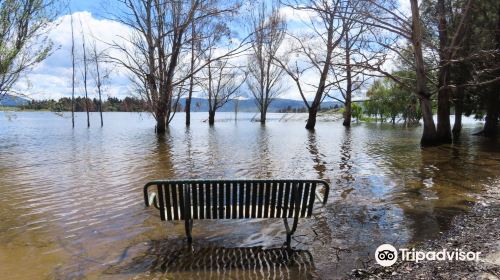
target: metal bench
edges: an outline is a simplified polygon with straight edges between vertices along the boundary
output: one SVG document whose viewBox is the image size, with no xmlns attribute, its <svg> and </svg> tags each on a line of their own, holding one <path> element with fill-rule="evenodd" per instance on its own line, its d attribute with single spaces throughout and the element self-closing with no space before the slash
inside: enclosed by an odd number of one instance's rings
<svg viewBox="0 0 500 280">
<path fill-rule="evenodd" d="M 315 199 L 320 199 L 324 205 L 328 199 L 329 185 L 325 180 L 305 180 L 281 179 L 279 180 L 158 180 L 147 183 L 144 187 L 144 196 L 146 208 L 153 204 L 160 212 L 161 221 L 170 221 L 183 220 L 185 224 L 185 230 L 189 245 L 192 241 L 191 233 L 194 219 L 218 219 L 283 218 L 286 231 L 286 244 L 290 246 L 291 238 L 296 230 L 299 218 L 306 218 L 312 216 Z M 319 196 L 317 191 L 319 186 L 323 187 L 323 199 Z M 294 220 L 291 228 L 288 223 L 289 218 Z"/>
</svg>

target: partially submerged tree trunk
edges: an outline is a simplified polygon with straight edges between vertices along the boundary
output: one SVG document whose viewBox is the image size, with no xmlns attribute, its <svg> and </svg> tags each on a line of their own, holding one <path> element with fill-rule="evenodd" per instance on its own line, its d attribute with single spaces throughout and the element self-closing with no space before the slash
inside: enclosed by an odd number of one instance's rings
<svg viewBox="0 0 500 280">
<path fill-rule="evenodd" d="M 345 100 L 344 117 L 343 126 L 350 127 L 351 123 L 352 112 L 351 108 L 352 90 L 352 75 L 351 71 L 350 54 L 350 48 L 346 48 L 346 85 Z M 346 40 L 347 44 L 350 44 L 348 37 L 348 32 L 346 32 Z"/>
<path fill-rule="evenodd" d="M 450 57 L 448 47 L 448 37 L 445 6 L 444 0 L 438 0 L 436 8 L 439 20 L 438 28 L 439 30 L 439 58 L 440 56 L 438 79 L 438 99 L 437 122 L 437 135 L 439 143 L 451 143 L 452 141 L 450 119 L 450 88 L 448 87 L 450 80 L 450 63 L 449 59 Z"/>
<path fill-rule="evenodd" d="M 481 134 L 486 137 L 494 138 L 498 136 L 498 122 L 500 106 L 499 91 L 499 87 L 492 87 L 488 93 L 487 104 L 487 111 L 485 121 L 484 128 Z"/>
<path fill-rule="evenodd" d="M 193 89 L 194 89 L 194 78 L 193 71 L 194 73 L 195 55 L 195 28 L 194 21 L 192 21 L 191 24 L 191 52 L 190 69 L 189 88 L 188 92 L 188 96 L 185 103 L 185 110 L 186 118 L 185 123 L 187 127 L 188 125 L 189 127 L 191 118 L 190 118 Z"/>
<path fill-rule="evenodd" d="M 462 116 L 463 112 L 464 96 L 464 87 L 460 87 L 455 90 L 454 95 L 455 95 L 454 102 L 455 119 L 452 131 L 454 140 L 459 138 L 462 127 Z"/>
<path fill-rule="evenodd" d="M 72 45 L 71 49 L 72 63 L 72 91 L 71 106 L 72 126 L 74 129 L 75 125 L 75 120 L 74 116 L 75 104 L 74 106 L 75 100 L 75 96 L 74 98 L 75 92 L 75 47 L 74 32 L 73 15 L 71 12 L 71 31 Z"/>
<path fill-rule="evenodd" d="M 260 123 L 265 124 L 266 122 L 267 108 L 263 108 L 260 113 Z"/>
<path fill-rule="evenodd" d="M 422 28 L 420 20 L 419 9 L 417 0 L 410 0 L 412 13 L 412 43 L 414 51 L 414 55 L 416 68 L 416 94 L 420 101 L 420 102 L 424 126 L 421 142 L 421 146 L 429 146 L 436 145 L 438 142 L 437 132 L 433 118 L 431 96 L 426 86 L 427 79 L 426 77 L 422 49 Z"/>
<path fill-rule="evenodd" d="M 208 121 L 209 125 L 214 125 L 215 121 L 215 112 L 214 110 L 210 110 L 209 113 L 209 117 Z"/>
<path fill-rule="evenodd" d="M 487 101 L 487 110 L 485 122 L 484 129 L 482 133 L 484 136 L 494 138 L 498 136 L 498 120 L 500 116 L 500 96 L 499 92 L 500 88 L 500 80 L 494 84 L 494 85 L 490 87 L 488 94 Z M 496 44 L 496 51 L 500 53 L 500 5 L 498 5 L 497 12 L 497 20 L 495 36 Z M 496 72 L 499 77 L 500 75 L 500 69 L 494 72 Z M 500 63 L 500 60 L 497 56 L 496 61 Z"/>
<path fill-rule="evenodd" d="M 86 53 L 85 37 L 84 32 L 82 26 L 82 34 L 83 54 L 83 63 L 84 67 L 83 72 L 83 78 L 85 95 L 85 99 L 87 118 L 87 127 L 90 127 L 89 110 L 89 106 L 88 89 L 87 84 L 88 64 Z"/>
</svg>

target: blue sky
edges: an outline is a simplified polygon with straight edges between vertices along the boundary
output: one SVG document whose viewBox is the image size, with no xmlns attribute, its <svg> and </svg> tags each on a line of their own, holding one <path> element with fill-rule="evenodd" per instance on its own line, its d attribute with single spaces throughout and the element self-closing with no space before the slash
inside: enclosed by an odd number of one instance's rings
<svg viewBox="0 0 500 280">
<path fill-rule="evenodd" d="M 73 12 L 83 11 L 87 11 L 98 16 L 103 16 L 101 15 L 102 7 L 105 6 L 109 6 L 114 1 L 107 0 L 101 1 L 103 0 L 70 0 L 70 7 Z"/>
<path fill-rule="evenodd" d="M 69 13 L 59 18 L 59 24 L 49 33 L 49 37 L 56 47 L 55 52 L 47 59 L 32 69 L 16 86 L 15 90 L 35 99 L 44 99 L 66 97 L 71 97 L 71 75 L 72 71 L 71 64 L 71 18 Z M 69 0 L 69 4 L 73 14 L 73 18 L 75 22 L 76 54 L 78 60 L 80 56 L 81 43 L 80 38 L 83 27 L 86 38 L 95 40 L 98 47 L 102 49 L 109 48 L 106 42 L 119 42 L 130 33 L 130 29 L 123 24 L 110 20 L 110 13 L 117 13 L 120 9 L 112 6 L 118 5 L 116 0 Z M 122 98 L 134 94 L 130 87 L 129 74 L 123 69 L 114 68 L 106 89 L 105 96 Z M 295 12 L 288 7 L 282 10 L 288 20 L 289 28 L 297 31 L 301 27 L 296 25 L 300 22 L 301 18 L 308 18 L 307 14 Z M 283 93 L 282 98 L 301 99 L 295 84 L 292 80 L 286 78 L 287 91 Z M 81 70 L 77 69 L 77 95 L 82 95 L 84 91 L 81 82 Z M 317 80 L 316 72 L 304 76 L 304 83 L 316 84 Z M 311 99 L 314 90 L 309 90 L 306 98 Z M 398 0 L 405 3 L 409 0 Z"/>
</svg>

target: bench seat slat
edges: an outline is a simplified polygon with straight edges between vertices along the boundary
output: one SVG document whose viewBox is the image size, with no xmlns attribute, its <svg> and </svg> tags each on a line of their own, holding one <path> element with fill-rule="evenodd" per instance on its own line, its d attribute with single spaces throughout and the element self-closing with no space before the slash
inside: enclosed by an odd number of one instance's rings
<svg viewBox="0 0 500 280">
<path fill-rule="evenodd" d="M 252 196 L 251 198 L 252 202 L 251 213 L 251 218 L 257 218 L 257 208 L 258 190 L 259 184 L 257 183 L 250 183 L 252 192 Z"/>
<path fill-rule="evenodd" d="M 204 181 L 194 180 L 190 181 L 161 181 L 155 182 L 161 220 L 211 219 L 265 218 L 292 218 L 296 216 L 300 218 L 312 217 L 318 186 L 324 185 L 325 195 L 328 194 L 328 184 L 319 180 L 214 180 Z M 147 194 L 147 188 L 144 193 Z"/>
<path fill-rule="evenodd" d="M 210 219 L 212 218 L 211 203 L 211 184 L 207 183 L 205 184 L 204 185 L 204 190 L 206 195 L 205 200 L 205 206 L 206 204 L 205 213 L 205 217 L 206 219 Z"/>
<path fill-rule="evenodd" d="M 276 217 L 282 217 L 282 204 L 284 188 L 284 184 L 280 182 L 276 184 L 278 184 L 278 193 L 277 204 L 276 206 L 277 210 Z"/>
</svg>

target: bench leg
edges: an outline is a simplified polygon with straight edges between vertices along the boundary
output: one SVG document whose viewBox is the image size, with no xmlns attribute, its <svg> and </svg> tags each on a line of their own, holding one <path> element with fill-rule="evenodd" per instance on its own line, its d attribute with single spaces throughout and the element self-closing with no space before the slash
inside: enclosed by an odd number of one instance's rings
<svg viewBox="0 0 500 280">
<path fill-rule="evenodd" d="M 188 244 L 191 244 L 192 242 L 192 238 L 191 231 L 192 233 L 193 220 L 191 219 L 186 219 L 185 222 L 185 228 L 187 239 Z"/>
<path fill-rule="evenodd" d="M 293 220 L 292 228 L 291 229 L 288 223 L 288 219 L 286 218 L 284 218 L 284 223 L 286 231 L 286 243 L 288 248 L 290 248 L 291 242 L 291 238 L 294 233 L 296 230 L 298 222 L 298 217 L 294 217 Z"/>
</svg>

